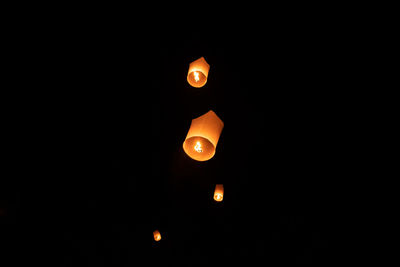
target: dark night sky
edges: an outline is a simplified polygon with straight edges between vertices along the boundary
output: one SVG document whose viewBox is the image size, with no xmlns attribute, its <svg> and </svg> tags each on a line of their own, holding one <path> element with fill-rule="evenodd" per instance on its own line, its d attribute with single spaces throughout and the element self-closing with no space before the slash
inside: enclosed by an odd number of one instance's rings
<svg viewBox="0 0 400 267">
<path fill-rule="evenodd" d="M 141 37 L 124 35 L 122 30 L 82 31 L 57 36 L 41 48 L 46 51 L 45 69 L 49 69 L 46 85 L 58 91 L 44 95 L 36 107 L 40 112 L 24 114 L 23 127 L 31 136 L 18 131 L 18 137 L 28 150 L 22 157 L 39 161 L 28 165 L 15 163 L 15 178 L 1 187 L 0 219 L 3 251 L 15 260 L 26 260 L 25 254 L 48 260 L 56 266 L 148 266 L 155 264 L 186 266 L 222 266 L 234 264 L 323 264 L 334 262 L 341 252 L 337 238 L 339 218 L 337 206 L 341 199 L 348 159 L 343 158 L 343 145 L 351 119 L 343 120 L 346 116 L 346 73 L 341 67 L 347 43 L 336 36 L 334 26 L 327 24 L 292 24 L 276 23 L 257 31 L 211 31 L 204 34 L 147 34 Z M 192 119 L 212 109 L 225 123 L 215 157 L 206 162 L 195 162 L 184 154 L 182 145 Z M 189 86 L 186 79 L 189 63 L 203 55 L 211 67 L 207 84 L 199 89 Z M 216 183 L 224 183 L 225 196 L 223 203 L 215 203 L 211 196 Z M 153 241 L 152 232 L 158 228 L 164 238 L 158 244 Z M 28 170 L 31 175 L 26 181 L 17 177 Z"/>
</svg>

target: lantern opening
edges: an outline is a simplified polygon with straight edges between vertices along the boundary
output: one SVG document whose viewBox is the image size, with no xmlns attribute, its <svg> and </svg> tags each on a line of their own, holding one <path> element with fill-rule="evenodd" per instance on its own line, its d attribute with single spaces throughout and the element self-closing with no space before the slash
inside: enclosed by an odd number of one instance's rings
<svg viewBox="0 0 400 267">
<path fill-rule="evenodd" d="M 220 193 L 216 194 L 215 193 L 214 199 L 217 201 L 222 201 L 223 199 L 223 198 L 222 194 L 218 194 Z"/>
<path fill-rule="evenodd" d="M 207 81 L 207 77 L 200 71 L 194 71 L 190 73 L 189 72 L 188 78 L 188 82 L 194 87 L 200 87 L 204 86 L 204 85 Z"/>
<path fill-rule="evenodd" d="M 192 158 L 198 161 L 205 161 L 213 157 L 215 153 L 215 148 L 213 144 L 207 139 L 203 137 L 199 136 L 194 136 L 185 140 L 183 147 L 185 152 Z"/>
</svg>

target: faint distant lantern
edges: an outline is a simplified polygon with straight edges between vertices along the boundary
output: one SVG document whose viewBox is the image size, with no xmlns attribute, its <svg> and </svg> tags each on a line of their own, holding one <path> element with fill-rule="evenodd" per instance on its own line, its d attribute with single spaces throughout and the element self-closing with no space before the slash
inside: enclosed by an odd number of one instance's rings
<svg viewBox="0 0 400 267">
<path fill-rule="evenodd" d="M 199 161 L 206 161 L 212 158 L 216 151 L 216 147 L 221 133 L 224 126 L 223 121 L 211 110 L 203 115 L 199 117 L 192 120 L 191 125 L 185 140 L 183 144 L 183 148 L 186 154 L 193 159 Z"/>
<path fill-rule="evenodd" d="M 160 241 L 161 239 L 161 235 L 159 231 L 157 230 L 156 229 L 153 233 L 154 239 L 156 241 Z"/>
<path fill-rule="evenodd" d="M 214 200 L 218 202 L 221 202 L 223 199 L 224 192 L 224 188 L 222 184 L 217 184 L 215 188 L 214 195 Z"/>
<path fill-rule="evenodd" d="M 204 57 L 202 57 L 190 63 L 187 78 L 188 83 L 192 86 L 198 88 L 203 86 L 206 84 L 209 70 L 210 69 L 210 65 L 205 61 Z"/>
</svg>

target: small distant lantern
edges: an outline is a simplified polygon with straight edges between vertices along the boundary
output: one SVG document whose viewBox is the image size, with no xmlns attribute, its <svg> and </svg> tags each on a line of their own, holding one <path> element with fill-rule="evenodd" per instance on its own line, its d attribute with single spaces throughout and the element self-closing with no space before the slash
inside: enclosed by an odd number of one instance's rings
<svg viewBox="0 0 400 267">
<path fill-rule="evenodd" d="M 190 63 L 187 78 L 188 83 L 192 86 L 198 88 L 202 87 L 206 84 L 210 67 L 210 66 L 203 57 L 200 58 Z"/>
<path fill-rule="evenodd" d="M 154 239 L 156 241 L 160 241 L 161 239 L 161 235 L 159 231 L 157 230 L 156 229 L 153 233 Z"/>
<path fill-rule="evenodd" d="M 185 140 L 183 144 L 183 148 L 186 154 L 193 159 L 199 161 L 206 161 L 210 159 L 215 155 L 216 149 L 217 144 L 224 125 L 223 121 L 211 110 L 203 115 L 197 118 L 192 120 L 191 125 Z"/>
<path fill-rule="evenodd" d="M 215 188 L 214 195 L 214 200 L 218 202 L 221 202 L 223 199 L 224 192 L 224 188 L 222 184 L 217 184 Z"/>
</svg>

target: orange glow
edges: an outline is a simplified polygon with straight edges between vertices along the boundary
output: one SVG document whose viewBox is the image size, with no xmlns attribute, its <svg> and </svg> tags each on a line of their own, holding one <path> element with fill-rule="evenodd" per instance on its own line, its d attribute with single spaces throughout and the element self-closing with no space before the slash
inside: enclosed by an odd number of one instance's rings
<svg viewBox="0 0 400 267">
<path fill-rule="evenodd" d="M 192 120 L 190 128 L 183 144 L 183 148 L 186 154 L 193 159 L 199 161 L 206 161 L 212 158 L 215 154 L 218 141 L 224 125 L 223 121 L 211 110 L 203 115 L 199 117 Z"/>
<path fill-rule="evenodd" d="M 214 200 L 218 202 L 221 202 L 223 199 L 224 192 L 224 188 L 222 184 L 217 184 L 215 188 L 214 195 Z"/>
<path fill-rule="evenodd" d="M 210 67 L 210 66 L 203 57 L 200 58 L 190 63 L 187 78 L 188 83 L 192 86 L 198 88 L 202 87 L 206 84 Z"/>
<path fill-rule="evenodd" d="M 153 233 L 154 239 L 156 241 L 160 241 L 161 239 L 161 235 L 159 231 L 157 230 L 156 229 Z"/>
</svg>

